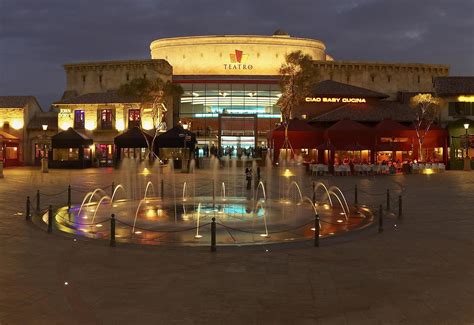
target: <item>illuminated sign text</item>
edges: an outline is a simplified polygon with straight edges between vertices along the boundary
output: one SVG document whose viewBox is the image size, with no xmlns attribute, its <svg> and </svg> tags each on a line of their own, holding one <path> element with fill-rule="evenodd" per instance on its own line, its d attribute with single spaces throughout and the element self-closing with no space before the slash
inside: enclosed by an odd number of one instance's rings
<svg viewBox="0 0 474 325">
<path fill-rule="evenodd" d="M 366 99 L 364 98 L 357 98 L 337 97 L 306 97 L 305 100 L 307 102 L 328 103 L 366 103 Z"/>
</svg>

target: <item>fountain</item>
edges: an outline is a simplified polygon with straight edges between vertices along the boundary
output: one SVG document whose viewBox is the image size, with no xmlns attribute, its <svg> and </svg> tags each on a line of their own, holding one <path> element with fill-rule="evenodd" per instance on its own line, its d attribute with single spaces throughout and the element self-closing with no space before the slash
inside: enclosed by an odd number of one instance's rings
<svg viewBox="0 0 474 325">
<path fill-rule="evenodd" d="M 113 212 L 117 221 L 116 234 L 120 240 L 145 244 L 208 245 L 207 241 L 198 239 L 210 238 L 210 226 L 206 225 L 214 217 L 218 218 L 217 237 L 218 245 L 252 245 L 307 240 L 314 236 L 312 229 L 315 215 L 319 215 L 321 238 L 368 226 L 373 220 L 371 211 L 364 206 L 350 207 L 342 191 L 336 186 L 329 187 L 321 181 L 314 186 L 314 193 L 322 187 L 329 203 L 320 206 L 321 202 L 315 202 L 305 195 L 305 178 L 301 177 L 300 182 L 289 178 L 298 174 L 288 166 L 271 170 L 263 169 L 262 178 L 252 190 L 246 190 L 243 180 L 243 167 L 239 167 L 231 161 L 227 161 L 228 165 L 221 167 L 218 159 L 214 157 L 211 161 L 211 170 L 194 169 L 189 175 L 174 170 L 170 163 L 166 168 L 144 165 L 137 162 L 124 162 L 128 172 L 122 172 L 116 179 L 118 183 L 110 198 L 102 189 L 97 188 L 85 195 L 80 204 L 72 205 L 68 214 L 67 207 L 60 208 L 55 213 L 56 226 L 62 231 L 93 238 L 109 238 L 109 227 L 96 227 L 91 233 L 90 224 L 106 224 Z M 163 181 L 167 190 L 156 193 L 154 184 Z M 264 182 L 285 187 L 285 192 L 279 186 L 267 187 Z M 176 195 L 177 180 L 183 189 Z M 122 191 L 124 197 L 117 200 L 118 191 Z M 265 229 L 256 229 L 257 224 L 261 225 Z M 89 219 L 92 223 L 84 223 L 83 219 Z M 293 200 L 296 204 L 287 204 Z M 42 218 L 47 221 L 47 214 Z"/>
</svg>

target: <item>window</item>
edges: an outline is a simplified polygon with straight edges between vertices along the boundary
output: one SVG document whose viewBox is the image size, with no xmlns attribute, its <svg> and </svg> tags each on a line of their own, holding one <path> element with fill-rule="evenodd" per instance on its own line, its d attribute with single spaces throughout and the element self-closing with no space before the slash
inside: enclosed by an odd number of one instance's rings
<svg viewBox="0 0 474 325">
<path fill-rule="evenodd" d="M 74 113 L 74 128 L 77 129 L 84 129 L 85 127 L 85 114 L 84 110 L 75 110 Z"/>
<path fill-rule="evenodd" d="M 59 148 L 57 149 L 53 149 L 53 160 L 58 161 L 68 161 L 79 160 L 79 148 Z"/>
<path fill-rule="evenodd" d="M 140 126 L 140 109 L 129 109 L 128 114 L 128 126 L 129 128 L 138 127 Z"/>
<path fill-rule="evenodd" d="M 112 109 L 104 109 L 100 110 L 100 123 L 101 129 L 112 129 L 113 127 L 113 118 Z"/>
</svg>

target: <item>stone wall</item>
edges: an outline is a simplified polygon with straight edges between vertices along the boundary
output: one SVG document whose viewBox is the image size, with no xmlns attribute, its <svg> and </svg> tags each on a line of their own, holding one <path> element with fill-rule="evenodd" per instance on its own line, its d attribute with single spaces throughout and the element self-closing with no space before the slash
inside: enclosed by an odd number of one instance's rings
<svg viewBox="0 0 474 325">
<path fill-rule="evenodd" d="M 68 64 L 64 65 L 67 81 L 65 96 L 68 97 L 90 93 L 99 93 L 117 89 L 122 85 L 134 79 L 145 77 L 151 79 L 162 78 L 164 81 L 171 80 L 172 74 L 172 68 L 168 62 L 164 60 L 135 60 L 131 61 L 117 61 L 95 62 Z"/>
<path fill-rule="evenodd" d="M 445 65 L 424 64 L 414 63 L 392 63 L 370 62 L 336 61 L 314 61 L 320 73 L 319 80 L 332 80 L 377 91 L 389 95 L 391 99 L 396 99 L 398 92 L 434 92 L 433 79 L 440 76 L 447 76 L 449 73 L 449 66 Z"/>
</svg>

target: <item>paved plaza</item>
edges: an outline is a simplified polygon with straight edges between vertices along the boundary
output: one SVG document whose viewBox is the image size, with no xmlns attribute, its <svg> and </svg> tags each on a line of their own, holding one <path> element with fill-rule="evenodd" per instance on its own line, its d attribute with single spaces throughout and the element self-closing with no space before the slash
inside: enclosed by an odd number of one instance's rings
<svg viewBox="0 0 474 325">
<path fill-rule="evenodd" d="M 109 247 L 108 242 L 46 232 L 35 224 L 25 221 L 25 197 L 30 194 L 33 202 L 36 189 L 52 194 L 66 189 L 69 183 L 73 188 L 85 190 L 108 185 L 125 175 L 112 169 L 52 170 L 46 175 L 33 168 L 6 169 L 4 179 L 0 179 L 0 324 L 306 324 L 474 324 L 474 194 L 474 173 L 455 171 L 429 175 L 363 176 L 325 177 L 318 178 L 331 185 L 337 185 L 346 191 L 349 202 L 353 201 L 352 190 L 356 184 L 359 189 L 359 201 L 375 207 L 386 202 L 383 193 L 389 188 L 394 195 L 403 194 L 403 221 L 395 221 L 392 213 L 388 213 L 384 232 L 379 234 L 375 226 L 358 233 L 332 240 L 323 240 L 319 248 L 312 247 L 312 242 L 240 247 L 218 247 L 216 253 L 211 253 L 208 247 L 146 246 L 119 243 L 115 248 Z M 65 195 L 44 197 L 42 204 L 65 205 Z M 305 173 L 297 178 L 306 194 L 310 193 L 311 177 Z M 221 178 L 241 179 L 244 172 L 238 169 L 236 175 L 218 173 Z M 209 182 L 209 172 L 197 172 L 196 179 Z M 77 204 L 82 198 L 82 193 L 73 190 L 73 201 Z M 263 178 L 276 176 L 262 169 Z M 177 182 L 191 176 L 177 174 Z"/>
</svg>

